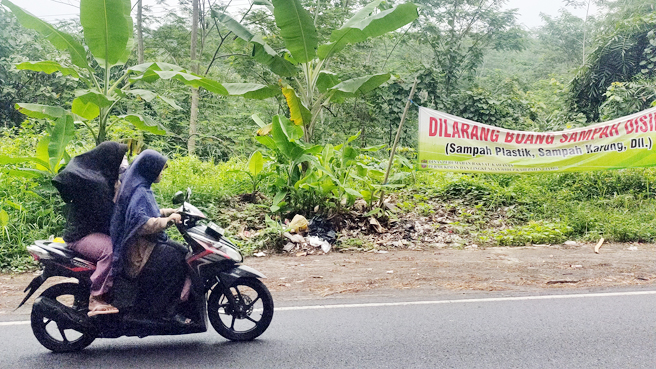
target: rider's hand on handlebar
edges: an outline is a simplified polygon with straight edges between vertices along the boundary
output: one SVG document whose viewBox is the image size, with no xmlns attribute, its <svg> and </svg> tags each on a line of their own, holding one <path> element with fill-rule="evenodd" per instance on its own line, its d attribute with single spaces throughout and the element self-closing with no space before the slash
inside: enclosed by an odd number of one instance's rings
<svg viewBox="0 0 656 369">
<path fill-rule="evenodd" d="M 167 208 L 163 208 L 159 210 L 161 211 L 160 212 L 161 216 L 166 217 L 170 216 L 172 214 L 177 212 L 178 210 L 179 209 Z"/>
<path fill-rule="evenodd" d="M 183 221 L 182 220 L 181 214 L 177 213 L 174 213 L 170 215 L 166 218 L 168 219 L 167 224 L 171 225 L 175 223 L 175 224 L 179 224 Z"/>
</svg>

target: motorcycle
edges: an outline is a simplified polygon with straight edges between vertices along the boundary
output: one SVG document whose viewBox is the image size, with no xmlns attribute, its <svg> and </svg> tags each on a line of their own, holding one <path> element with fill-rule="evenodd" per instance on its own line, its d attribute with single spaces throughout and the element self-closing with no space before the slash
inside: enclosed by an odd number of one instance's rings
<svg viewBox="0 0 656 369">
<path fill-rule="evenodd" d="M 181 206 L 177 211 L 181 214 L 182 222 L 176 226 L 190 250 L 186 259 L 192 282 L 192 292 L 188 301 L 180 305 L 181 314 L 191 319 L 193 324 L 184 325 L 153 318 L 135 318 L 123 313 L 87 316 L 91 281 L 90 277 L 95 269 L 95 264 L 66 247 L 65 243 L 38 240 L 26 248 L 34 258 L 43 265 L 43 273 L 32 280 L 25 290 L 27 294 L 18 307 L 22 306 L 48 278 L 57 276 L 77 279 L 77 284 L 65 281 L 47 288 L 34 302 L 31 313 L 31 327 L 34 335 L 43 346 L 54 352 L 68 352 L 81 350 L 89 345 L 97 338 L 117 338 L 123 336 L 177 335 L 207 332 L 208 320 L 217 333 L 227 339 L 235 341 L 250 341 L 261 335 L 268 327 L 273 318 L 274 304 L 271 294 L 261 279 L 266 277 L 255 269 L 241 264 L 243 257 L 239 250 L 224 234 L 223 229 L 206 219 L 205 215 L 190 203 L 191 190 L 187 189 L 186 193 L 180 191 L 173 197 L 173 203 Z"/>
</svg>

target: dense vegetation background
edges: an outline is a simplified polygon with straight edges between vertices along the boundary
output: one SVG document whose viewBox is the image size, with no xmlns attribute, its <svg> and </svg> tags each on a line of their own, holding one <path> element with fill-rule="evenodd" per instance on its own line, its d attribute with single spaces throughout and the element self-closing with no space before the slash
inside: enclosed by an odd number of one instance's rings
<svg viewBox="0 0 656 369">
<path fill-rule="evenodd" d="M 410 109 L 389 186 L 381 186 L 387 159 L 414 78 L 418 79 L 415 103 L 491 125 L 520 130 L 549 131 L 578 127 L 631 114 L 656 104 L 656 11 L 651 0 L 590 0 L 581 5 L 570 1 L 557 17 L 543 16 L 543 26 L 528 30 L 516 25 L 516 12 L 500 9 L 505 1 L 417 0 L 420 16 L 405 27 L 345 47 L 326 65 L 338 80 L 390 73 L 395 77 L 376 89 L 325 102 L 319 109 L 311 136 L 289 121 L 295 119 L 285 95 L 256 99 L 221 95 L 202 87 L 195 92 L 186 83 L 162 78 L 148 85 L 158 98 L 142 93 L 111 106 L 106 139 L 128 142 L 136 149 L 147 147 L 162 151 L 172 159 L 165 178 L 156 190 L 162 205 L 167 205 L 173 192 L 192 186 L 196 203 L 237 238 L 247 230 L 257 230 L 257 237 L 241 237 L 244 252 L 281 247 L 280 232 L 294 214 L 333 216 L 352 212 L 355 202 L 365 200 L 359 215 L 393 223 L 397 215 L 388 207 L 378 207 L 381 194 L 390 195 L 402 210 L 426 217 L 436 202 L 445 204 L 461 217 L 456 230 L 472 242 L 489 245 L 561 242 L 567 238 L 595 240 L 602 236 L 613 241 L 653 241 L 656 234 L 655 172 L 651 169 L 565 174 L 513 175 L 468 175 L 415 171 L 413 164 L 417 141 L 416 108 Z M 15 108 L 17 103 L 41 104 L 71 109 L 71 104 L 87 85 L 70 73 L 20 70 L 16 66 L 29 61 L 53 60 L 63 66 L 71 65 L 70 55 L 55 47 L 41 34 L 23 27 L 9 7 L 0 6 L 0 158 L 0 269 L 30 268 L 24 247 L 33 240 L 61 234 L 64 223 L 62 202 L 48 181 L 68 158 L 96 146 L 98 136 L 78 122 L 66 141 L 66 150 L 52 167 L 41 168 L 39 163 L 9 159 L 39 156 L 39 143 L 57 134 L 57 119 L 32 113 L 25 116 Z M 144 60 L 174 64 L 219 83 L 254 83 L 270 86 L 292 84 L 302 77 L 280 75 L 250 56 L 254 48 L 242 37 L 235 37 L 220 14 L 227 13 L 253 33 L 258 33 L 276 52 L 286 48 L 268 1 L 255 1 L 251 8 L 229 13 L 227 3 L 199 0 L 198 34 L 192 56 L 192 1 L 181 0 L 176 11 L 161 15 L 144 8 L 142 24 Z M 359 1 L 309 1 L 300 2 L 313 17 L 318 37 L 324 39 L 367 4 Z M 568 10 L 594 1 L 601 10 L 597 17 L 577 18 Z M 124 64 L 112 68 L 108 78 L 115 80 L 139 62 L 136 48 Z M 284 140 L 264 141 L 255 131 L 271 122 L 274 135 L 284 131 Z M 56 24 L 56 28 L 82 41 L 82 26 L 75 22 Z M 193 104 L 198 105 L 194 131 L 189 130 Z M 375 12 L 389 10 L 394 4 L 380 3 Z M 225 216 L 229 209 L 240 208 L 238 217 Z M 101 79 L 97 62 L 90 58 L 91 67 Z M 299 144 L 307 156 L 293 154 Z M 25 168 L 41 170 L 37 175 L 29 175 Z M 489 222 L 503 214 L 503 222 Z M 337 243 L 355 244 L 341 237 Z"/>
</svg>

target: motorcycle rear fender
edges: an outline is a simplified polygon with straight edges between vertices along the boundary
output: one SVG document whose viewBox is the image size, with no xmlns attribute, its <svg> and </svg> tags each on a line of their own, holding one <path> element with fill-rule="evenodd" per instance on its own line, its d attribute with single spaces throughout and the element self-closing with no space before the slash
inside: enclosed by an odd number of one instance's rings
<svg viewBox="0 0 656 369">
<path fill-rule="evenodd" d="M 47 275 L 45 269 L 44 272 L 40 275 L 34 278 L 26 288 L 23 292 L 27 292 L 27 294 L 15 310 L 16 310 L 25 304 L 25 303 L 38 289 L 46 280 L 49 276 Z"/>
<path fill-rule="evenodd" d="M 221 273 L 219 275 L 221 281 L 226 287 L 231 286 L 233 282 L 239 278 L 266 278 L 266 276 L 260 272 L 253 268 L 243 265 L 239 265 L 239 266 Z"/>
</svg>

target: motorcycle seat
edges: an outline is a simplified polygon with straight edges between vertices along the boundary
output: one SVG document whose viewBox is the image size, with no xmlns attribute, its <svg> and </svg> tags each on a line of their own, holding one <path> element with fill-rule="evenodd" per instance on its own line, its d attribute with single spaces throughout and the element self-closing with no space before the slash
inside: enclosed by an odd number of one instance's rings
<svg viewBox="0 0 656 369">
<path fill-rule="evenodd" d="M 70 249 L 69 249 L 65 243 L 61 243 L 44 240 L 40 240 L 38 241 L 34 241 L 34 244 L 51 253 L 64 258 L 71 259 L 77 256 L 82 256 Z"/>
</svg>

